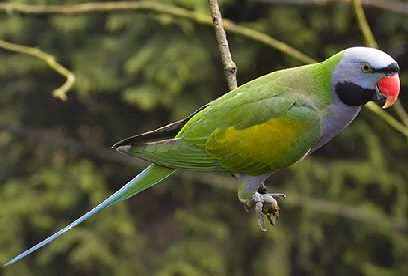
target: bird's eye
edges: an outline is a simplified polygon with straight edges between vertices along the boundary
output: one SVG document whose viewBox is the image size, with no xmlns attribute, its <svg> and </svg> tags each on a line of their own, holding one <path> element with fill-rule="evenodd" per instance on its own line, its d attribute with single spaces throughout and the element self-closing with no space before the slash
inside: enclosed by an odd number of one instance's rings
<svg viewBox="0 0 408 276">
<path fill-rule="evenodd" d="M 366 63 L 362 63 L 364 64 L 361 64 L 361 70 L 366 73 L 371 71 L 371 67 Z"/>
</svg>

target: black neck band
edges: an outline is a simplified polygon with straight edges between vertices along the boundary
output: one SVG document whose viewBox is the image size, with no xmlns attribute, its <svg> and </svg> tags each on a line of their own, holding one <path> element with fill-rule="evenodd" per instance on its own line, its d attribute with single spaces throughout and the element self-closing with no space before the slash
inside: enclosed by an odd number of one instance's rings
<svg viewBox="0 0 408 276">
<path fill-rule="evenodd" d="M 360 86 L 353 83 L 347 82 L 340 82 L 342 83 L 338 83 L 335 87 L 335 92 L 341 101 L 345 104 L 349 106 L 361 106 L 365 104 L 369 101 L 373 100 L 374 94 L 375 96 L 376 90 L 374 89 L 367 89 L 363 88 Z"/>
</svg>

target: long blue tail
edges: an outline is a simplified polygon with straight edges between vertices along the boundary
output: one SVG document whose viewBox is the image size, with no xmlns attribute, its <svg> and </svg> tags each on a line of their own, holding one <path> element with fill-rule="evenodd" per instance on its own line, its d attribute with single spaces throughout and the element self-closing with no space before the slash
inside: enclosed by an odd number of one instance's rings
<svg viewBox="0 0 408 276">
<path fill-rule="evenodd" d="M 90 211 L 59 231 L 22 253 L 17 256 L 5 264 L 4 266 L 11 264 L 21 259 L 49 243 L 70 229 L 78 225 L 87 219 L 103 209 L 128 198 L 154 185 L 173 173 L 176 169 L 172 169 L 158 165 L 152 164 L 125 185 L 120 189 L 104 201 Z"/>
</svg>

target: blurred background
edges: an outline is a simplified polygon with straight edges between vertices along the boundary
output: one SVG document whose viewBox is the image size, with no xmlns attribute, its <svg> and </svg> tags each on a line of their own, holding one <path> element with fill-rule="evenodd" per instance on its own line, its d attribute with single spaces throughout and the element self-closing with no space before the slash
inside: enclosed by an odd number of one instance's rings
<svg viewBox="0 0 408 276">
<path fill-rule="evenodd" d="M 190 20 L 148 10 L 135 10 L 96 12 L 75 15 L 59 12 L 51 14 L 21 13 L 0 6 L 0 39 L 26 46 L 37 47 L 54 57 L 76 75 L 76 81 L 65 102 L 51 95 L 65 80 L 42 61 L 26 55 L 0 49 L 0 263 L 4 263 L 21 252 L 52 234 L 95 206 L 142 170 L 148 163 L 126 157 L 109 148 L 113 143 L 128 136 L 150 130 L 187 116 L 206 103 L 228 91 L 213 28 Z M 266 183 L 270 191 L 285 192 L 288 198 L 280 203 L 281 217 L 276 227 L 267 225 L 267 233 L 259 232 L 255 212 L 246 213 L 236 195 L 235 183 L 229 175 L 181 171 L 154 187 L 126 201 L 110 207 L 23 260 L 0 270 L 0 275 L 321 275 L 408 275 L 408 165 L 408 139 L 366 108 L 356 121 L 340 135 L 312 156 L 288 169 L 276 173 Z M 227 0 L 219 2 L 224 18 L 274 37 L 320 61 L 343 49 L 365 43 L 357 23 L 352 4 L 347 1 L 322 1 Z M 392 55 L 401 65 L 401 104 L 407 108 L 408 14 L 408 1 L 372 1 L 364 9 L 380 48 Z M 270 46 L 230 33 L 228 37 L 233 58 L 238 67 L 238 80 L 240 84 L 275 70 L 304 64 Z M 207 0 L 160 0 L 150 1 L 209 15 Z M 81 0 L 32 0 L 31 5 L 62 5 L 87 3 Z M 385 111 L 398 118 L 394 107 Z M 26 1 L 8 0 L 16 4 Z"/>
</svg>

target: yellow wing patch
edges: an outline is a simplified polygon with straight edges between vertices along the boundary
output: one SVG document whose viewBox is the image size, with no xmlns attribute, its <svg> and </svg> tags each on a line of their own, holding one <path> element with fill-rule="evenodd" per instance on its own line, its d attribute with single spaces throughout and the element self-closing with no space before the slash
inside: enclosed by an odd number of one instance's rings
<svg viewBox="0 0 408 276">
<path fill-rule="evenodd" d="M 293 164 L 305 154 L 315 140 L 312 134 L 316 132 L 315 124 L 311 124 L 293 117 L 280 117 L 278 118 L 273 118 L 266 122 L 261 124 L 252 126 L 242 130 L 238 130 L 233 127 L 215 131 L 208 141 L 207 146 L 207 152 L 211 157 L 219 158 L 232 155 L 244 162 L 251 160 L 261 165 L 269 165 L 271 171 L 273 171 Z"/>
<path fill-rule="evenodd" d="M 236 130 L 230 126 L 225 132 L 225 142 L 234 152 L 239 153 L 243 157 L 248 157 L 264 164 L 269 164 L 271 159 L 280 159 L 287 155 L 292 142 L 298 135 L 302 127 L 289 118 L 272 118 L 268 122 L 250 127 L 242 130 Z"/>
</svg>

